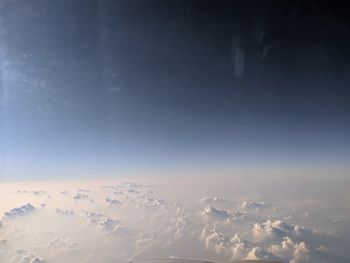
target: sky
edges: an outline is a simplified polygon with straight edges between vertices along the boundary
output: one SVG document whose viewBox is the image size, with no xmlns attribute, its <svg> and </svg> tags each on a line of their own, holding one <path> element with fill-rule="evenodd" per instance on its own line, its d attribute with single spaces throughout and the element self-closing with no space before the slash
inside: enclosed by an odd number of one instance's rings
<svg viewBox="0 0 350 263">
<path fill-rule="evenodd" d="M 0 5 L 0 50 L 1 128 L 0 132 L 1 164 L 0 179 L 59 178 L 74 175 L 93 176 L 112 175 L 118 170 L 154 168 L 171 169 L 182 167 L 209 169 L 220 167 L 236 169 L 247 169 L 259 167 L 278 168 L 282 167 L 323 170 L 328 169 L 346 171 L 350 154 L 349 149 L 349 90 L 350 22 L 342 4 L 331 1 L 185 1 L 136 0 L 132 1 L 69 0 L 57 1 L 31 0 L 3 0 Z"/>
</svg>

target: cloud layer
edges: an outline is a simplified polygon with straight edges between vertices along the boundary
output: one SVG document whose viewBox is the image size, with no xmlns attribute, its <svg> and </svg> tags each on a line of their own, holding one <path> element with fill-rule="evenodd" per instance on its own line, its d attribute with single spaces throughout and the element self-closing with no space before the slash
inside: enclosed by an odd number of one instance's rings
<svg viewBox="0 0 350 263">
<path fill-rule="evenodd" d="M 106 262 L 127 262 L 134 259 L 139 259 L 176 257 L 197 258 L 222 261 L 246 259 L 261 259 L 281 261 L 292 263 L 315 262 L 322 259 L 322 262 L 340 262 L 347 259 L 346 245 L 341 243 L 349 236 L 341 229 L 350 217 L 341 209 L 335 211 L 331 205 L 317 205 L 320 200 L 306 198 L 293 203 L 293 199 L 280 200 L 272 196 L 252 194 L 250 200 L 246 192 L 231 194 L 222 190 L 213 195 L 208 195 L 205 184 L 200 187 L 186 187 L 182 182 L 169 180 L 159 184 L 149 179 L 132 182 L 119 181 L 108 184 L 101 182 L 94 182 L 86 186 L 84 182 L 80 182 L 46 186 L 42 184 L 34 187 L 42 190 L 20 188 L 3 194 L 6 200 L 14 200 L 14 207 L 3 210 L 0 225 L 0 262 L 27 263 L 83 262 L 87 263 Z M 3 202 L 3 206 L 10 204 Z"/>
</svg>

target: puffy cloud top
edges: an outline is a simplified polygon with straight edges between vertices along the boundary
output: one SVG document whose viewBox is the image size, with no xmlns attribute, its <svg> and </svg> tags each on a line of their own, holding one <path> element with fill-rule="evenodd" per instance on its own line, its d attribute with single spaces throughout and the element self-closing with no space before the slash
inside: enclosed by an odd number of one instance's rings
<svg viewBox="0 0 350 263">
<path fill-rule="evenodd" d="M 32 191 L 22 190 L 18 190 L 17 193 L 29 194 L 38 195 L 36 196 L 46 194 L 46 191 L 38 190 Z"/>
<path fill-rule="evenodd" d="M 245 209 L 250 209 L 248 208 L 255 209 L 265 209 L 269 207 L 269 204 L 265 203 L 265 202 L 249 201 L 244 201 L 242 204 L 242 208 Z"/>
<path fill-rule="evenodd" d="M 13 263 L 47 263 L 47 261 L 42 257 L 40 257 L 31 252 L 29 252 L 23 249 L 19 249 L 11 253 L 12 255 L 10 262 Z"/>
<path fill-rule="evenodd" d="M 82 194 L 78 192 L 73 198 L 75 201 L 84 200 L 84 201 L 88 201 L 92 202 L 93 201 L 88 195 L 84 194 Z"/>
<path fill-rule="evenodd" d="M 304 228 L 297 225 L 295 225 L 289 224 L 281 220 L 267 220 L 261 223 L 255 223 L 253 228 L 253 232 L 256 238 L 259 239 L 269 238 L 273 237 L 282 238 L 289 235 L 293 234 L 300 233 L 300 230 Z"/>
<path fill-rule="evenodd" d="M 210 206 L 207 206 L 203 209 L 202 214 L 202 215 L 207 216 L 219 218 L 224 219 L 234 219 L 234 220 L 238 219 L 242 219 L 244 218 L 244 214 L 238 211 L 234 210 L 227 210 L 215 208 Z"/>
<path fill-rule="evenodd" d="M 32 205 L 29 203 L 26 204 L 20 207 L 16 208 L 14 208 L 10 210 L 9 211 L 4 213 L 4 218 L 10 218 L 18 216 L 22 216 L 34 211 L 36 208 Z"/>
<path fill-rule="evenodd" d="M 67 215 L 65 216 L 70 215 L 74 215 L 74 211 L 72 210 L 64 210 L 55 208 L 57 209 L 54 210 L 55 214 L 60 215 Z"/>
<path fill-rule="evenodd" d="M 105 198 L 105 202 L 107 206 L 118 206 L 123 204 L 123 202 L 119 200 L 115 199 Z"/>
<path fill-rule="evenodd" d="M 201 199 L 201 203 L 218 203 L 223 202 L 227 199 L 220 197 L 215 196 L 211 196 L 209 197 L 205 197 Z"/>
</svg>

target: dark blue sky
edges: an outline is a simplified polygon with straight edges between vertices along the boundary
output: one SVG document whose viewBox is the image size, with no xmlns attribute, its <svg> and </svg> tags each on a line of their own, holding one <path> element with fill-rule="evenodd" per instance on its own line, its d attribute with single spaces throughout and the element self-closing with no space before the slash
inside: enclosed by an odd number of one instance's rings
<svg viewBox="0 0 350 263">
<path fill-rule="evenodd" d="M 1 116 L 2 178 L 35 176 L 48 177 L 58 171 L 112 171 L 116 168 L 194 166 L 199 167 L 214 165 L 241 167 L 253 165 L 282 166 L 345 166 L 349 158 L 349 128 L 350 25 L 344 6 L 333 1 L 173 1 L 148 0 L 118 1 L 81 0 L 71 1 L 16 0 L 4 2 L 0 5 L 1 71 Z"/>
</svg>

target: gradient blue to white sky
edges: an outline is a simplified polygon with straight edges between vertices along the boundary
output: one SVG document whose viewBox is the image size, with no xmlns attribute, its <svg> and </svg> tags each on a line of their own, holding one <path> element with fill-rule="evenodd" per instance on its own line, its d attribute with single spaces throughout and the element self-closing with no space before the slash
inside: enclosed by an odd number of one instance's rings
<svg viewBox="0 0 350 263">
<path fill-rule="evenodd" d="M 112 175 L 117 169 L 152 168 L 174 169 L 179 167 L 206 168 L 224 167 L 232 169 L 258 167 L 312 168 L 321 171 L 326 168 L 346 171 L 350 155 L 349 124 L 350 109 L 349 98 L 350 25 L 342 6 L 325 1 L 318 5 L 323 12 L 316 12 L 314 2 L 210 1 L 101 1 L 97 0 L 55 1 L 34 1 L 14 0 L 0 3 L 1 105 L 1 179 L 17 179 L 69 177 L 73 174 L 93 176 Z"/>
</svg>

